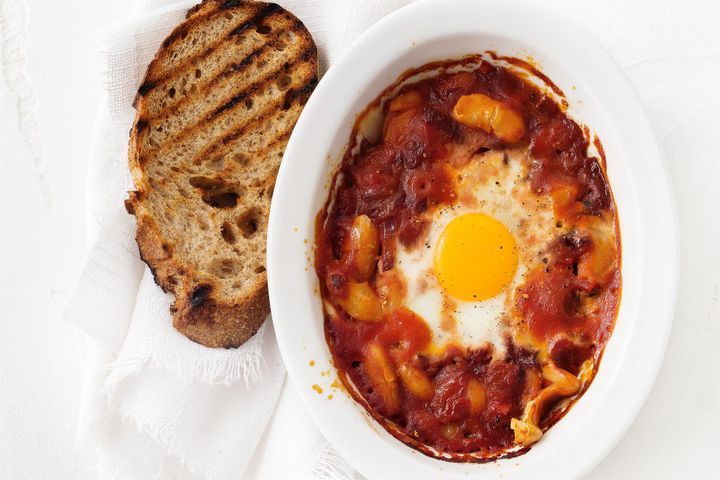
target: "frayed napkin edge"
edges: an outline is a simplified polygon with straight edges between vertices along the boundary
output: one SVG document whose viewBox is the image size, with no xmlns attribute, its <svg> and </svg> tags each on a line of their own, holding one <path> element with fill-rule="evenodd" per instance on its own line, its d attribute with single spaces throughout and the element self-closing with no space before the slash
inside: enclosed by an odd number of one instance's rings
<svg viewBox="0 0 720 480">
<path fill-rule="evenodd" d="M 268 368 L 263 353 L 263 343 L 267 322 L 272 321 L 268 318 L 255 335 L 239 348 L 249 350 L 240 356 L 231 356 L 219 355 L 213 358 L 199 360 L 195 358 L 182 357 L 172 358 L 166 355 L 151 355 L 121 359 L 116 360 L 104 367 L 111 371 L 104 392 L 110 398 L 115 388 L 126 378 L 138 375 L 145 369 L 153 369 L 169 371 L 181 380 L 187 382 L 199 381 L 211 385 L 230 385 L 242 380 L 247 388 L 251 388 L 252 384 L 262 380 Z"/>
<path fill-rule="evenodd" d="M 313 464 L 311 470 L 312 478 L 319 480 L 355 480 L 356 478 L 354 471 L 328 443 L 324 443 L 317 457 L 313 459 Z"/>
</svg>

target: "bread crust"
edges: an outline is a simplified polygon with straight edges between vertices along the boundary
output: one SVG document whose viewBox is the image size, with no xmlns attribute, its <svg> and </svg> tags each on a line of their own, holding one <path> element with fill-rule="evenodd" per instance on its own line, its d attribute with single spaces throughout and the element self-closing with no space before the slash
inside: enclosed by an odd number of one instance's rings
<svg viewBox="0 0 720 480">
<path fill-rule="evenodd" d="M 210 143 L 201 145 L 195 154 L 183 157 L 183 164 L 211 154 L 230 155 L 231 149 L 228 144 L 244 137 L 249 129 L 258 129 L 261 121 L 280 126 L 277 132 L 268 134 L 267 146 L 259 150 L 248 162 L 267 163 L 258 167 L 265 176 L 249 185 L 242 184 L 245 179 L 238 167 L 228 165 L 216 177 L 222 182 L 222 172 L 231 172 L 235 178 L 229 200 L 233 202 L 240 192 L 260 190 L 267 193 L 254 210 L 265 223 L 279 158 L 270 155 L 282 151 L 299 112 L 317 82 L 317 52 L 312 38 L 302 22 L 275 4 L 237 0 L 206 0 L 188 11 L 185 21 L 174 29 L 165 40 L 152 61 L 134 102 L 137 113 L 130 133 L 129 150 L 129 166 L 135 186 L 125 203 L 127 211 L 136 217 L 137 226 L 136 239 L 142 259 L 149 267 L 157 284 L 166 292 L 174 294 L 175 300 L 171 308 L 174 327 L 188 338 L 207 347 L 233 348 L 241 345 L 255 334 L 270 313 L 265 267 L 257 267 L 251 279 L 242 277 L 243 282 L 237 293 L 228 295 L 222 279 L 214 275 L 183 248 L 177 247 L 178 239 L 169 236 L 157 208 L 148 200 L 151 194 L 158 195 L 158 188 L 166 179 L 149 171 L 166 149 L 171 149 L 183 141 L 188 142 L 212 121 L 237 107 L 239 97 L 250 111 L 248 100 L 258 92 L 271 92 L 270 83 L 277 84 L 279 75 L 285 72 L 296 77 L 285 92 L 277 92 L 276 98 L 267 93 L 266 111 L 251 111 L 241 124 L 237 122 L 208 136 Z M 197 101 L 200 96 L 213 94 L 213 84 L 204 85 L 194 97 L 192 92 L 168 107 L 148 100 L 156 89 L 164 88 L 188 65 L 200 62 L 209 55 L 221 55 L 231 35 L 243 39 L 244 29 L 255 28 L 260 32 L 265 21 L 292 29 L 297 41 L 308 47 L 301 55 L 285 54 L 273 43 L 259 44 L 251 55 L 258 68 L 257 58 L 275 62 L 286 61 L 279 73 L 273 71 L 248 88 L 217 108 Z M 161 114 L 150 115 L 147 111 L 159 111 L 169 119 L 190 101 L 210 111 L 191 128 L 179 129 L 163 145 L 150 147 L 158 125 L 151 128 L 151 124 L 165 125 Z M 191 50 L 198 40 L 191 45 L 184 45 L 185 40 L 204 28 L 216 28 L 218 18 L 229 13 L 245 19 L 229 33 L 196 51 Z M 223 75 L 233 75 L 247 67 L 250 56 L 226 69 L 211 81 L 223 82 L 233 88 L 235 84 L 224 80 Z M 226 218 L 231 208 L 205 200 L 225 217 L 211 213 L 210 219 Z M 228 240 L 234 242 L 244 226 L 239 223 Z M 182 57 L 178 68 L 173 66 L 173 55 L 177 56 Z M 264 248 L 265 230 L 259 232 Z M 235 251 L 241 251 L 242 245 L 231 245 Z M 178 123 L 167 122 L 166 131 Z M 172 202 L 182 202 L 183 198 L 174 198 Z"/>
</svg>

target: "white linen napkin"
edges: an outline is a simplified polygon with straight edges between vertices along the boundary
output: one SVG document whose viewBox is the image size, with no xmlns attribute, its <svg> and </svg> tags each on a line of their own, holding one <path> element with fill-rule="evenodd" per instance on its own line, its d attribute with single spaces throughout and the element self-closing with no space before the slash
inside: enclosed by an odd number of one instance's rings
<svg viewBox="0 0 720 480">
<path fill-rule="evenodd" d="M 147 267 L 140 260 L 134 238 L 135 220 L 123 210 L 123 202 L 132 186 L 127 166 L 128 133 L 134 114 L 131 103 L 148 65 L 162 40 L 196 1 L 145 0 L 136 3 L 131 20 L 100 31 L 98 38 L 105 82 L 105 95 L 98 114 L 88 174 L 88 226 L 90 250 L 80 277 L 65 309 L 64 324 L 87 334 L 88 357 L 77 445 L 95 451 L 99 479 L 134 479 L 157 478 L 204 479 L 249 478 L 353 478 L 354 472 L 337 456 L 316 430 L 291 386 L 287 384 L 270 321 L 245 345 L 233 350 L 208 349 L 186 339 L 173 329 L 168 309 L 172 298 L 157 287 Z M 280 4 L 302 19 L 318 44 L 322 70 L 334 61 L 348 43 L 377 19 L 412 0 L 278 0 Z"/>
</svg>

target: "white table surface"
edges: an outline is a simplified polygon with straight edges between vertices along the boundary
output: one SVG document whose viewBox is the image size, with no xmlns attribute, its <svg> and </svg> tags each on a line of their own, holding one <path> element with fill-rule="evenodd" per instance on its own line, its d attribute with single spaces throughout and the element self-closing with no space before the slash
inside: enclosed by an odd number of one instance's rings
<svg viewBox="0 0 720 480">
<path fill-rule="evenodd" d="M 121 0 L 28 0 L 25 38 L 6 38 L 24 12 L 8 5 L 21 0 L 0 0 L 0 257 L 0 478 L 94 478 L 93 464 L 73 446 L 83 374 L 84 354 L 82 339 L 58 324 L 58 315 L 82 263 L 85 247 L 85 179 L 90 136 L 101 89 L 92 34 L 99 27 L 130 16 L 129 2 Z M 670 166 L 680 220 L 680 263 L 679 296 L 673 331 L 660 374 L 645 407 L 619 444 L 588 479 L 633 479 L 718 478 L 716 437 L 720 427 L 720 277 L 720 161 L 714 147 L 720 128 L 720 2 L 709 0 L 547 0 L 544 5 L 565 15 L 591 33 L 621 65 L 643 100 Z"/>
</svg>

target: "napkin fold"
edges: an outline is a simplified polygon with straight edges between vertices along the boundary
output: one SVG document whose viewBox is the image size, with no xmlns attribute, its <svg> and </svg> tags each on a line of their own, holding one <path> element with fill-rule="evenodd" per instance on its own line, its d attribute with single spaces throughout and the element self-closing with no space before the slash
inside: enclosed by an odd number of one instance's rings
<svg viewBox="0 0 720 480">
<path fill-rule="evenodd" d="M 286 381 L 270 320 L 242 347 L 230 350 L 208 349 L 190 341 L 173 329 L 168 308 L 173 298 L 156 287 L 149 269 L 138 259 L 134 219 L 124 211 L 123 202 L 133 185 L 127 167 L 128 132 L 135 113 L 131 105 L 146 68 L 164 37 L 182 20 L 194 1 L 143 0 L 136 4 L 131 19 L 100 31 L 97 37 L 103 69 L 104 95 L 98 114 L 89 167 L 87 216 L 90 248 L 84 268 L 65 309 L 64 324 L 86 334 L 87 363 L 77 440 L 78 446 L 94 451 L 99 479 L 179 478 L 184 479 L 266 478 L 354 478 L 354 472 L 338 457 L 312 424 L 299 398 Z M 374 21 L 411 0 L 287 0 L 278 2 L 304 21 L 318 45 L 322 70 L 339 56 L 346 45 Z"/>
</svg>

